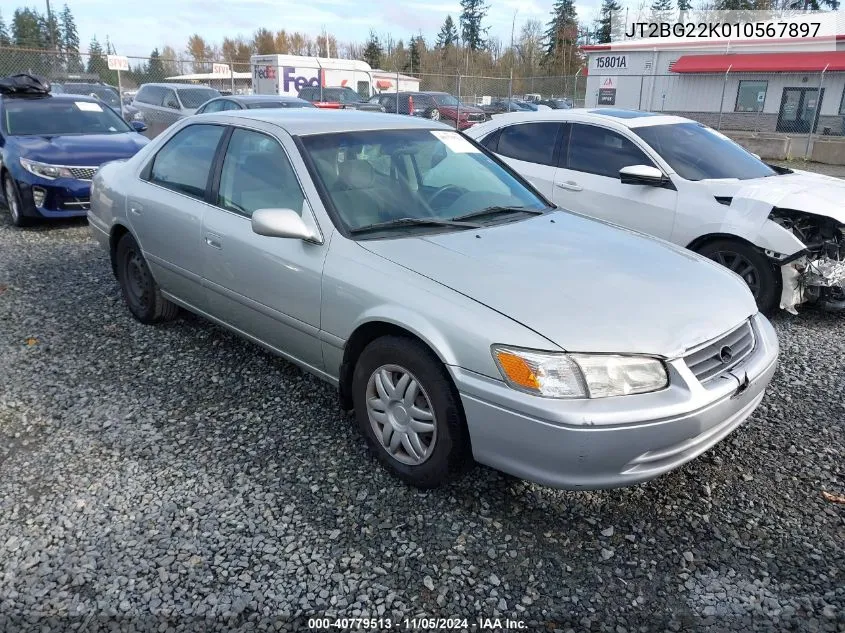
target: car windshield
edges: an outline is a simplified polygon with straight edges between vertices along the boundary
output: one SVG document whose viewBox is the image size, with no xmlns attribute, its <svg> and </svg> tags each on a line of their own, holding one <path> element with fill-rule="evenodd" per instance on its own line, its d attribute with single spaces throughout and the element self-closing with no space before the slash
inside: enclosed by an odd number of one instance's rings
<svg viewBox="0 0 845 633">
<path fill-rule="evenodd" d="M 6 133 L 12 135 L 42 135 L 46 136 L 65 135 L 108 134 L 123 133 L 133 131 L 123 119 L 110 108 L 95 102 L 60 98 L 52 99 L 27 99 L 5 100 L 3 124 Z"/>
<path fill-rule="evenodd" d="M 425 231 L 460 230 L 467 226 L 438 225 L 431 220 L 448 220 L 494 207 L 514 207 L 537 210 L 546 210 L 546 202 L 524 185 L 513 175 L 460 134 L 447 130 L 402 129 L 323 134 L 303 137 L 302 142 L 342 224 L 350 231 L 373 225 L 404 220 L 401 224 L 385 227 L 388 231 Z M 491 214 L 489 221 L 519 220 L 529 215 L 517 213 L 508 215 Z M 380 237 L 383 233 L 360 233 L 361 237 Z"/>
<path fill-rule="evenodd" d="M 221 96 L 218 91 L 210 88 L 180 88 L 178 91 L 180 100 L 184 108 L 193 109 L 197 108 L 210 99 Z"/>
<path fill-rule="evenodd" d="M 775 171 L 752 154 L 725 136 L 699 123 L 690 122 L 684 123 L 636 127 L 632 130 L 656 151 L 672 168 L 682 178 L 694 181 L 713 179 L 735 179 L 744 180 L 777 175 Z"/>
<path fill-rule="evenodd" d="M 449 94 L 436 94 L 432 95 L 434 100 L 437 105 L 442 106 L 452 106 L 454 107 L 459 105 L 458 99 L 453 96 Z"/>
</svg>

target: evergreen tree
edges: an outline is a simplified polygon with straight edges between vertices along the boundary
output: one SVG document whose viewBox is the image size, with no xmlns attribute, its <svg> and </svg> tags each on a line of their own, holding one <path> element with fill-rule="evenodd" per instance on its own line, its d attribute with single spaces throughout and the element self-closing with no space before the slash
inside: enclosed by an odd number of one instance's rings
<svg viewBox="0 0 845 633">
<path fill-rule="evenodd" d="M 420 73 L 421 55 L 421 49 L 423 45 L 422 40 L 422 36 L 417 37 L 412 36 L 409 43 L 409 50 L 408 61 L 403 71 L 413 73 L 415 72 Z"/>
<path fill-rule="evenodd" d="M 651 7 L 651 19 L 655 22 L 669 22 L 673 16 L 673 4 L 672 0 L 653 0 Z"/>
<path fill-rule="evenodd" d="M 574 65 L 573 60 L 577 59 L 578 23 L 574 0 L 556 0 L 552 10 L 552 18 L 548 25 L 545 36 L 547 43 L 547 47 L 544 61 L 547 66 L 565 74 L 570 70 L 574 72 Z"/>
<path fill-rule="evenodd" d="M 488 30 L 482 26 L 482 22 L 487 13 L 489 7 L 484 0 L 461 0 L 461 5 L 462 11 L 460 19 L 462 38 L 466 46 L 472 51 L 483 50 L 486 46 L 486 42 L 484 38 Z"/>
<path fill-rule="evenodd" d="M 445 49 L 458 43 L 458 32 L 451 15 L 448 15 L 437 36 L 435 47 L 441 49 Z"/>
<path fill-rule="evenodd" d="M 79 50 L 80 41 L 74 17 L 68 5 L 64 4 L 59 20 L 59 26 L 61 46 L 65 56 L 67 71 L 71 73 L 78 73 L 83 71 L 83 65 L 80 57 Z"/>
<path fill-rule="evenodd" d="M 603 0 L 600 12 L 600 16 L 596 23 L 596 30 L 595 34 L 597 43 L 609 43 L 616 37 L 620 34 L 614 32 L 614 25 L 612 19 L 615 13 L 621 11 L 621 5 L 615 0 Z M 622 18 L 617 14 L 617 19 Z M 617 25 L 616 31 L 620 31 Z"/>
<path fill-rule="evenodd" d="M 104 50 L 102 46 L 94 35 L 89 46 L 89 57 L 86 72 L 99 75 L 103 79 L 108 73 L 108 68 Z"/>
<path fill-rule="evenodd" d="M 11 44 L 11 40 L 9 34 L 6 23 L 2 16 L 2 12 L 0 12 L 0 46 L 8 46 Z"/>
<path fill-rule="evenodd" d="M 683 14 L 690 11 L 692 8 L 692 0 L 677 0 L 677 7 L 680 13 Z"/>
<path fill-rule="evenodd" d="M 371 30 L 367 43 L 362 53 L 363 60 L 369 64 L 371 68 L 379 68 L 381 64 L 381 60 L 383 53 L 382 47 L 377 36 L 374 31 Z"/>
<path fill-rule="evenodd" d="M 45 48 L 45 43 L 41 26 L 42 18 L 36 11 L 28 8 L 16 9 L 13 15 L 12 26 L 12 42 L 14 46 L 26 48 Z"/>
<path fill-rule="evenodd" d="M 146 73 L 149 78 L 149 81 L 154 82 L 162 81 L 167 75 L 158 48 L 156 48 L 151 52 L 148 64 L 147 63 Z"/>
</svg>

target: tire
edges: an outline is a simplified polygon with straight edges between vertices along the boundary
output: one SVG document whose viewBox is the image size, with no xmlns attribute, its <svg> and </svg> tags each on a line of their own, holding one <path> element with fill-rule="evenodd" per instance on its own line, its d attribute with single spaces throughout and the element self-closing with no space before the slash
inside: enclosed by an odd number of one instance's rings
<svg viewBox="0 0 845 633">
<path fill-rule="evenodd" d="M 385 336 L 370 343 L 361 354 L 354 369 L 352 383 L 353 406 L 357 424 L 370 449 L 390 472 L 408 484 L 424 489 L 431 489 L 442 485 L 473 463 L 469 449 L 469 437 L 458 395 L 444 366 L 429 349 L 416 340 L 399 336 Z M 403 387 L 402 375 L 409 377 Z M 391 390 L 398 387 L 401 391 L 397 394 Z M 415 381 L 418 389 L 412 389 Z"/>
<path fill-rule="evenodd" d="M 717 240 L 706 244 L 698 249 L 698 253 L 726 267 L 739 275 L 745 280 L 753 294 L 759 310 L 764 313 L 770 313 L 778 306 L 781 289 L 777 268 L 763 253 L 751 246 L 735 240 Z"/>
<path fill-rule="evenodd" d="M 436 108 L 431 108 L 425 113 L 426 118 L 436 121 L 438 121 L 441 119 L 441 115 L 440 111 Z"/>
<path fill-rule="evenodd" d="M 6 172 L 3 180 L 4 194 L 12 225 L 19 227 L 23 227 L 30 224 L 30 219 L 23 214 L 23 206 L 16 184 L 10 174 Z"/>
<path fill-rule="evenodd" d="M 120 239 L 116 251 L 116 267 L 118 281 L 125 301 L 130 311 L 136 319 L 145 324 L 153 324 L 172 320 L 178 316 L 179 310 L 178 306 L 163 297 L 159 287 L 155 281 L 144 258 L 140 248 L 131 234 L 127 233 Z"/>
</svg>

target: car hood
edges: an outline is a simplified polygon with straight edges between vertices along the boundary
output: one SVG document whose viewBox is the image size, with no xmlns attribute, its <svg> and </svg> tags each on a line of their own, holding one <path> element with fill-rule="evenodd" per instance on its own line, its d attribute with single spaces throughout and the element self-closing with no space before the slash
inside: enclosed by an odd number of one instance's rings
<svg viewBox="0 0 845 633">
<path fill-rule="evenodd" d="M 472 114 L 485 113 L 482 109 L 474 106 L 466 105 L 460 105 L 460 115 L 468 114 Z M 458 110 L 456 106 L 437 106 L 438 110 L 439 110 L 443 113 L 450 114 L 457 114 L 457 110 Z"/>
<path fill-rule="evenodd" d="M 691 347 L 720 335 L 758 311 L 750 292 L 742 279 L 708 260 L 668 243 L 567 212 L 557 212 L 522 221 L 481 229 L 397 239 L 371 240 L 358 242 L 364 248 L 392 262 L 434 280 L 521 323 L 568 351 L 638 353 L 675 358 Z"/>
<path fill-rule="evenodd" d="M 15 141 L 19 148 L 21 156 L 41 162 L 60 165 L 97 166 L 112 160 L 131 157 L 140 149 L 150 141 L 146 138 L 135 132 L 117 134 L 50 136 L 25 136 L 15 137 Z"/>
<path fill-rule="evenodd" d="M 830 217 L 845 225 L 845 206 L 842 202 L 845 198 L 845 180 L 822 175 L 796 171 L 795 173 L 747 180 L 724 180 L 702 181 L 703 185 L 716 196 L 733 197 L 732 206 L 744 206 L 744 201 L 759 202 L 769 206 L 795 210 Z"/>
</svg>

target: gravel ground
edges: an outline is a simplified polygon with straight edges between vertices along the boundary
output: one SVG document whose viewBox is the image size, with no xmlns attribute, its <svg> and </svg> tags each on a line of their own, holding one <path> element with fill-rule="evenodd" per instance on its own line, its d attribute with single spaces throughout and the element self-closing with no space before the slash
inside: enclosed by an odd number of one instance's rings
<svg viewBox="0 0 845 633">
<path fill-rule="evenodd" d="M 511 618 L 531 631 L 778 630 L 845 631 L 845 506 L 825 500 L 822 491 L 845 494 L 845 317 L 811 310 L 775 318 L 782 346 L 781 366 L 767 397 L 750 421 L 697 461 L 651 483 L 624 490 L 574 493 L 521 482 L 480 467 L 445 489 L 425 493 L 403 486 L 380 469 L 339 407 L 332 389 L 287 363 L 193 316 L 159 328 L 140 325 L 126 311 L 106 259 L 82 222 L 15 230 L 0 219 L 0 630 L 280 630 L 307 629 L 307 616 L 383 616 L 401 626 L 405 617 Z"/>
</svg>

